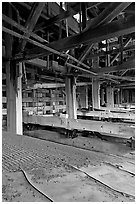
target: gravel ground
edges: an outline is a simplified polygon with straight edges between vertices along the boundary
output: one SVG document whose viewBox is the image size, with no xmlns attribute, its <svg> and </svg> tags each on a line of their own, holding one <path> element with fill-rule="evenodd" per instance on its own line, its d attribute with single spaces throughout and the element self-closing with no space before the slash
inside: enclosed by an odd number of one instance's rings
<svg viewBox="0 0 137 204">
<path fill-rule="evenodd" d="M 128 170 L 133 169 L 134 163 L 134 158 L 135 156 L 133 151 L 131 155 L 128 151 L 124 152 L 127 155 L 121 156 L 111 155 L 106 152 L 105 153 L 93 151 L 86 150 L 56 143 L 44 140 L 42 140 L 26 136 L 19 136 L 8 134 L 5 132 L 3 132 L 3 140 L 2 138 L 3 145 L 2 154 L 3 158 L 2 162 L 3 174 L 3 201 L 7 201 L 10 202 L 12 197 L 12 202 L 17 200 L 25 202 L 25 197 L 23 201 L 22 193 L 24 195 L 26 191 L 26 184 L 23 180 L 23 176 L 19 169 L 23 168 L 25 171 L 29 171 L 33 169 L 40 169 L 42 168 L 49 172 L 53 169 L 60 168 L 66 166 L 67 164 L 75 166 L 79 168 L 84 166 L 85 167 L 89 165 L 94 166 L 98 165 L 104 162 L 110 163 L 114 165 L 122 165 Z M 126 202 L 133 201 L 133 198 L 127 197 L 118 193 L 112 191 L 112 190 L 108 189 L 92 180 L 92 185 L 96 187 L 96 193 L 101 191 L 106 195 L 107 201 L 120 201 L 118 202 L 124 201 Z M 21 196 L 19 193 L 17 196 L 12 196 L 18 192 L 14 193 L 15 188 L 14 183 L 18 186 L 20 185 L 15 178 L 16 178 L 18 174 L 23 184 L 24 188 L 21 192 Z M 35 196 L 31 196 L 31 190 L 29 190 L 29 196 L 27 202 L 32 201 L 30 202 L 36 201 L 43 202 L 43 199 L 47 200 L 34 192 Z M 6 178 L 10 177 L 14 180 L 13 181 Z M 11 194 L 9 197 L 9 192 Z"/>
</svg>

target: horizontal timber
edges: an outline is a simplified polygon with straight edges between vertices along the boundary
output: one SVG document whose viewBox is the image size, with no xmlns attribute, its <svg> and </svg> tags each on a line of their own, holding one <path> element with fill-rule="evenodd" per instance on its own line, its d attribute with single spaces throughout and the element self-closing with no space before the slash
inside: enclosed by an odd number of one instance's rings
<svg viewBox="0 0 137 204">
<path fill-rule="evenodd" d="M 82 131 L 86 130 L 89 131 L 93 131 L 102 133 L 113 134 L 120 136 L 126 137 L 130 137 L 129 138 L 135 135 L 135 129 L 133 126 L 133 125 L 121 123 L 117 123 L 97 121 L 86 120 L 76 119 L 78 120 L 64 118 L 64 117 L 50 116 L 46 117 L 46 116 L 26 115 L 25 113 L 23 117 L 23 122 L 26 123 L 43 125 L 46 126 L 44 125 L 55 127 L 65 128 L 71 130 L 76 129 Z"/>
<path fill-rule="evenodd" d="M 118 20 L 116 20 L 112 22 L 105 25 L 101 26 L 98 28 L 93 30 L 91 29 L 80 34 L 76 34 L 76 35 L 65 38 L 52 43 L 50 43 L 47 45 L 51 48 L 56 49 L 59 51 L 65 51 L 76 47 L 80 45 L 81 44 L 85 44 L 99 42 L 110 38 L 117 37 L 131 33 L 135 32 L 135 18 L 134 16 L 130 16 L 125 22 Z M 42 56 L 46 56 L 52 53 L 47 51 L 46 51 L 41 48 L 38 48 L 34 49 L 26 50 L 26 54 L 25 56 L 21 54 L 21 53 L 16 56 L 16 58 L 21 59 L 29 59 L 36 58 L 37 54 L 42 57 Z"/>
</svg>

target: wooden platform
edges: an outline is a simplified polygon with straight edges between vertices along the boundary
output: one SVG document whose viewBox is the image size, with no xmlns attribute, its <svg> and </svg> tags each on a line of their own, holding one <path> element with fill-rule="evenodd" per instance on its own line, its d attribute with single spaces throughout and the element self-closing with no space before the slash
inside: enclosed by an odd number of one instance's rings
<svg viewBox="0 0 137 204">
<path fill-rule="evenodd" d="M 55 127 L 70 129 L 76 129 L 82 131 L 91 131 L 98 132 L 104 134 L 109 134 L 114 135 L 117 137 L 129 138 L 135 136 L 135 125 L 132 124 L 120 123 L 106 122 L 89 120 L 76 119 L 78 120 L 63 118 L 64 117 L 52 116 L 47 116 L 49 117 L 44 116 L 28 115 L 24 115 L 23 120 L 24 123 L 27 124 L 36 124 L 44 126 L 48 126 Z"/>
</svg>

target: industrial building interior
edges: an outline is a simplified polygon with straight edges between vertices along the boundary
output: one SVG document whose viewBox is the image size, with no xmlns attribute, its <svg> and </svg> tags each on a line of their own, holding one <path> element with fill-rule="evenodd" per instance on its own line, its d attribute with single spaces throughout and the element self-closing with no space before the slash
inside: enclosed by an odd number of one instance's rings
<svg viewBox="0 0 137 204">
<path fill-rule="evenodd" d="M 2 202 L 135 202 L 135 2 L 20 2 L 2 2 Z"/>
</svg>

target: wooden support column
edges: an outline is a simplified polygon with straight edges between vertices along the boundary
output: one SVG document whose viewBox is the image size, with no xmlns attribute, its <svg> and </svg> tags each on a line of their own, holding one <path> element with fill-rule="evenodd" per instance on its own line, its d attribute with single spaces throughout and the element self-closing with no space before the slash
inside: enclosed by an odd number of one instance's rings
<svg viewBox="0 0 137 204">
<path fill-rule="evenodd" d="M 17 67 L 12 67 L 12 65 L 10 61 L 8 61 L 5 63 L 6 69 L 6 85 L 7 101 L 7 131 L 14 133 L 16 133 L 16 91 L 14 85 L 14 81 L 12 72 L 14 68 L 15 70 L 16 68 Z M 7 44 L 5 46 L 6 50 L 6 56 L 8 57 L 10 52 L 12 48 L 12 46 L 11 37 L 9 36 L 4 39 L 6 39 L 5 43 Z"/>
<path fill-rule="evenodd" d="M 81 5 L 82 19 L 82 31 L 85 27 L 86 29 L 86 23 L 87 17 L 86 6 L 85 2 L 82 2 L 80 3 Z"/>
<path fill-rule="evenodd" d="M 12 36 L 8 34 L 6 34 L 4 35 L 5 41 L 5 55 L 6 59 L 7 59 L 5 63 L 6 73 L 6 81 L 7 109 L 7 131 L 12 132 L 10 133 L 22 134 L 22 88 L 21 79 L 22 75 L 20 74 L 22 70 L 22 64 L 18 65 L 20 66 L 18 67 L 16 62 L 15 61 L 11 61 L 8 59 L 12 58 L 13 50 L 15 47 L 14 41 Z M 8 16 L 11 17 L 12 17 L 12 10 L 10 5 L 8 5 L 7 10 Z M 7 25 L 7 27 L 11 28 L 12 27 Z"/>
<path fill-rule="evenodd" d="M 92 79 L 92 101 L 93 111 L 96 107 L 96 109 L 100 109 L 100 81 L 95 79 Z"/>
<path fill-rule="evenodd" d="M 74 77 L 66 77 L 65 85 L 66 91 L 66 111 L 68 115 L 68 119 L 69 118 L 77 119 L 77 115 L 76 102 L 76 78 Z"/>
<path fill-rule="evenodd" d="M 6 74 L 6 86 L 7 104 L 7 131 L 9 131 L 15 133 L 16 133 L 16 100 L 16 91 L 14 85 L 14 81 L 15 77 L 14 76 L 13 71 L 16 70 L 16 67 L 14 67 L 10 60 L 8 60 L 5 62 Z M 5 57 L 8 59 L 12 57 L 13 38 L 11 35 L 7 34 L 5 34 Z M 11 6 L 8 6 L 7 11 L 9 17 L 12 17 L 12 13 Z"/>
<path fill-rule="evenodd" d="M 22 121 L 22 79 L 21 81 L 22 73 L 21 75 L 22 67 L 22 63 L 19 64 L 19 71 L 20 71 L 18 76 L 16 76 L 16 80 L 15 81 L 15 76 L 13 72 L 13 69 L 16 69 L 16 64 L 13 64 L 9 62 L 7 62 L 6 65 L 6 82 L 7 100 L 7 131 L 18 134 L 23 134 Z"/>
<path fill-rule="evenodd" d="M 17 83 L 17 87 L 16 100 L 16 134 L 21 134 L 22 136 L 23 132 L 22 117 L 22 64 L 20 61 L 18 69 Z"/>
<path fill-rule="evenodd" d="M 88 108 L 88 86 L 87 85 L 83 86 L 77 87 L 77 90 L 79 94 L 80 104 L 81 108 Z"/>
<path fill-rule="evenodd" d="M 113 108 L 114 106 L 114 91 L 112 87 L 110 86 L 109 85 L 106 89 L 107 101 L 107 107 L 109 107 Z"/>
<path fill-rule="evenodd" d="M 105 103 L 104 96 L 105 92 L 104 94 L 104 89 L 102 87 L 100 91 L 101 96 L 99 97 L 101 97 L 100 102 L 101 100 L 101 105 L 104 105 Z"/>
<path fill-rule="evenodd" d="M 110 65 L 110 55 L 108 53 L 106 56 L 106 66 L 109 67 Z M 107 39 L 106 42 L 106 52 L 109 52 L 109 43 Z"/>
<path fill-rule="evenodd" d="M 92 101 L 93 111 L 95 108 L 99 109 L 100 107 L 100 81 L 96 78 L 97 79 L 92 78 Z M 92 65 L 94 70 L 96 70 L 99 66 L 99 57 L 96 57 L 92 59 Z M 94 45 L 94 49 L 96 49 L 97 54 L 98 52 L 98 43 L 97 43 L 95 44 Z"/>
</svg>

